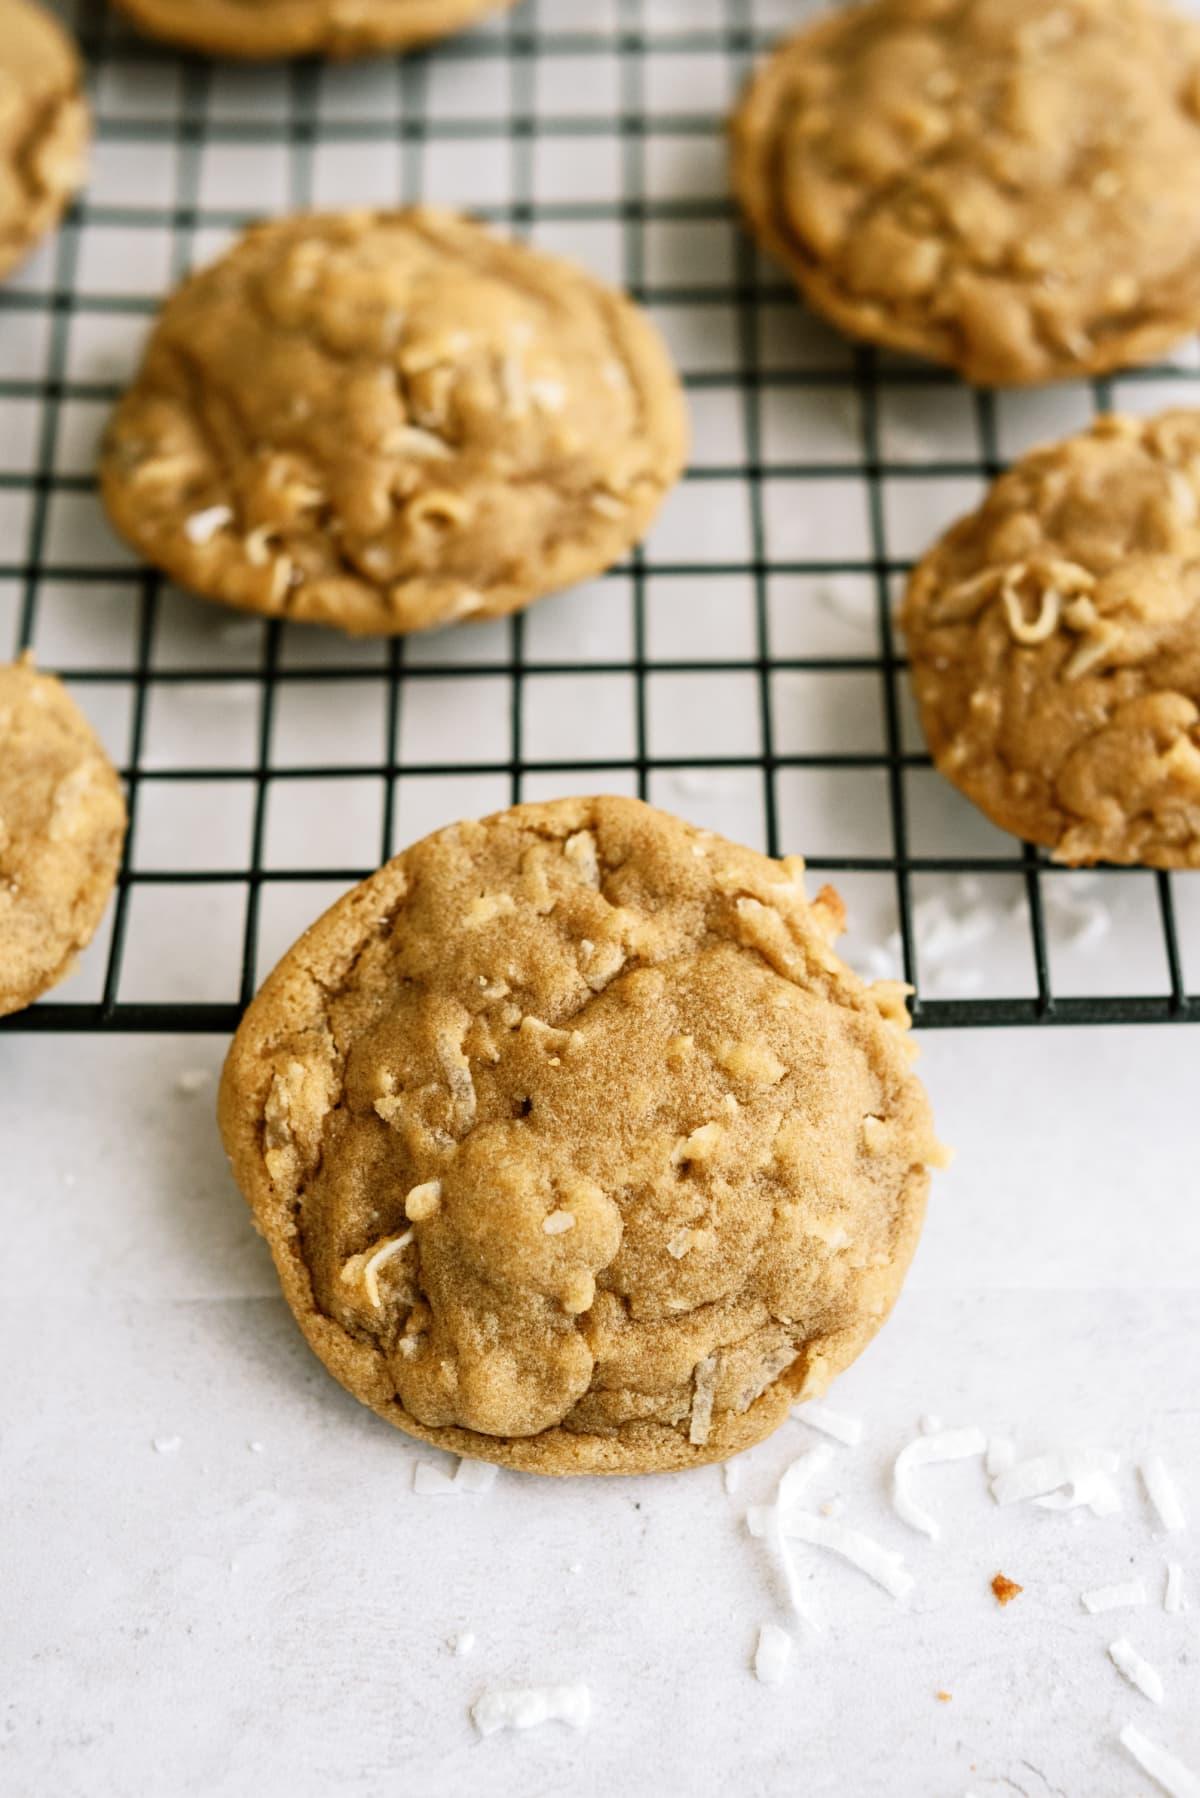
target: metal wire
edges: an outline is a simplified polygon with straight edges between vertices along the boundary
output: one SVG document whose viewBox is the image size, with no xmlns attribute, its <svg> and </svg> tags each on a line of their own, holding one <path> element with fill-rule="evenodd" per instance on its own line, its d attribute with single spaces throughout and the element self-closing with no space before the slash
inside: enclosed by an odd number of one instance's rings
<svg viewBox="0 0 1200 1798">
<path fill-rule="evenodd" d="M 682 8 L 652 0 L 611 0 L 595 29 L 561 29 L 529 0 L 488 29 L 392 63 L 395 104 L 379 115 L 322 107 L 322 69 L 307 62 L 288 67 L 282 105 L 265 117 L 215 106 L 216 66 L 132 36 L 102 4 L 80 0 L 74 21 L 89 63 L 98 143 L 175 159 L 171 204 L 113 204 L 84 194 L 63 224 L 44 275 L 0 290 L 0 339 L 20 321 L 46 327 L 41 365 L 0 375 L 0 405 L 34 402 L 38 419 L 28 466 L 0 473 L 0 496 L 27 508 L 24 536 L 0 540 L 0 592 L 16 592 L 14 648 L 36 644 L 47 588 L 67 588 L 81 598 L 118 585 L 137 609 L 130 656 L 119 664 L 59 666 L 86 706 L 108 689 L 129 695 L 126 763 L 131 822 L 99 989 L 91 999 L 52 998 L 6 1022 L 8 1030 L 231 1030 L 262 972 L 264 894 L 299 883 L 334 886 L 360 879 L 397 847 L 397 794 L 412 780 L 503 780 L 511 800 L 595 773 L 597 786 L 619 779 L 644 797 L 674 771 L 758 781 L 762 844 L 772 853 L 800 850 L 781 818 L 780 781 L 796 771 L 871 776 L 886 792 L 888 831 L 878 849 L 809 856 L 814 871 L 882 879 L 891 887 L 899 963 L 916 990 L 916 1020 L 926 1026 L 1200 1020 L 1200 993 L 1188 987 L 1176 892 L 1188 876 L 1141 876 L 1148 897 L 1136 922 L 1157 934 L 1162 983 L 1146 992 L 1057 992 L 1045 884 L 1072 877 L 1016 841 L 991 853 L 915 853 L 908 783 L 930 760 L 905 740 L 904 663 L 893 638 L 894 585 L 910 564 L 889 546 L 887 487 L 991 478 L 1002 465 L 994 396 L 973 395 L 975 452 L 889 458 L 880 412 L 885 393 L 955 389 L 951 376 L 857 350 L 832 367 L 826 357 L 777 367 L 764 349 L 764 323 L 773 309 L 795 305 L 791 289 L 761 266 L 720 185 L 710 196 L 656 194 L 647 178 L 648 147 L 674 140 L 703 150 L 719 127 L 716 110 L 654 109 L 650 73 L 672 59 L 720 59 L 731 91 L 778 27 L 760 22 L 751 0 L 706 0 L 681 28 Z M 216 145 L 286 152 L 286 204 L 300 208 L 318 201 L 314 160 L 327 145 L 357 147 L 365 159 L 395 147 L 400 200 L 424 195 L 427 158 L 448 143 L 507 158 L 507 195 L 470 208 L 523 235 L 547 226 L 611 226 L 621 233 L 620 279 L 646 305 L 703 319 L 732 318 L 732 360 L 688 365 L 691 392 L 734 397 L 742 445 L 689 471 L 688 482 L 744 496 L 747 552 L 718 561 L 719 575 L 749 584 L 753 637 L 741 655 L 652 655 L 653 583 L 711 575 L 714 563 L 640 549 L 605 579 L 631 598 L 629 649 L 579 660 L 535 654 L 526 617 L 504 625 L 505 647 L 465 660 L 414 653 L 402 639 L 365 656 L 331 636 L 326 661 L 293 666 L 285 655 L 287 625 L 263 626 L 256 654 L 165 663 L 155 654 L 165 595 L 160 576 L 108 553 L 66 560 L 54 550 L 50 519 L 56 501 L 95 493 L 93 476 L 61 465 L 69 409 L 111 404 L 121 383 L 73 374 L 70 338 L 79 320 L 150 316 L 156 295 L 86 281 L 80 258 L 88 233 L 106 229 L 168 243 L 167 279 L 182 275 L 205 238 L 244 225 L 253 213 L 204 203 L 203 156 Z M 915 880 L 955 881 L 1005 875 L 1018 881 L 1028 939 L 1028 992 L 937 994 L 923 989 Z M 164 889 L 192 892 L 198 906 L 226 888 L 244 893 L 236 983 L 222 1000 L 129 991 L 126 976 L 134 899 Z M 293 783 L 377 781 L 381 785 L 380 833 L 361 866 L 278 866 L 267 852 L 271 801 Z M 135 849 L 147 793 L 178 782 L 251 788 L 247 857 L 238 867 L 140 866 Z M 654 678 L 687 675 L 752 682 L 759 746 L 751 753 L 664 754 L 655 750 L 649 693 Z M 305 684 L 356 683 L 355 692 L 382 694 L 384 749 L 376 760 L 282 762 L 275 747 L 280 698 Z M 249 765 L 200 765 L 147 754 L 148 712 L 186 690 L 249 688 L 256 694 L 255 744 Z M 783 653 L 773 640 L 772 585 L 790 576 L 870 582 L 878 640 L 864 653 Z M 527 710 L 532 683 L 612 676 L 633 687 L 629 752 L 593 754 L 584 729 L 572 755 L 531 754 Z M 508 684 L 508 751 L 461 759 L 403 753 L 403 724 L 426 682 Z M 862 746 L 785 750 L 777 679 L 849 675 L 874 684 L 880 712 Z M 848 480 L 862 483 L 867 529 L 858 553 L 804 558 L 776 553 L 769 517 L 770 492 L 800 482 L 814 503 Z M 767 453 L 764 407 L 768 395 L 850 393 L 860 417 L 855 453 L 823 462 L 781 461 Z M 617 141 L 618 188 L 605 198 L 548 198 L 539 193 L 535 160 L 544 142 L 571 149 L 592 139 Z M 619 71 L 615 117 L 543 104 L 538 71 L 550 57 L 609 60 Z M 673 281 L 657 278 L 645 252 L 650 233 L 666 226 L 710 226 L 729 231 L 731 267 Z M 433 70 L 465 61 L 502 74 L 506 99 L 492 117 L 458 114 L 429 96 Z M 106 105 L 107 78 L 115 70 L 145 74 L 147 93 L 174 91 L 175 104 Z M 1178 367 L 1155 367 L 1120 377 L 1144 387 L 1180 381 Z M 1089 396 L 1096 410 L 1111 404 L 1110 383 L 1096 383 Z"/>
</svg>

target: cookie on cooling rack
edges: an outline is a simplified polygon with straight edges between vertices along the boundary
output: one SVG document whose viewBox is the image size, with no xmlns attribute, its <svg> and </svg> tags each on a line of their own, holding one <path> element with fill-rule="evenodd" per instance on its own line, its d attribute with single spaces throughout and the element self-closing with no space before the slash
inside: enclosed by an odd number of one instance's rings
<svg viewBox="0 0 1200 1798">
<path fill-rule="evenodd" d="M 806 900 L 798 862 L 777 863 L 632 800 L 602 797 L 527 806 L 436 832 L 341 899 L 286 955 L 249 1008 L 226 1062 L 218 1110 L 234 1172 L 272 1249 L 286 1296 L 316 1354 L 348 1389 L 394 1425 L 452 1451 L 543 1473 L 626 1473 L 687 1467 L 726 1457 L 772 1431 L 798 1398 L 819 1392 L 875 1335 L 895 1299 L 921 1227 L 930 1164 L 940 1160 L 925 1094 L 910 1070 L 902 987 L 863 984 L 831 949 L 843 916 L 836 893 Z"/>
<path fill-rule="evenodd" d="M 112 892 L 123 845 L 126 816 L 120 780 L 92 730 L 63 685 L 26 662 L 0 667 L 0 1016 L 22 1009 L 69 973 L 77 953 L 91 940 Z"/>
<path fill-rule="evenodd" d="M 102 454 L 101 489 L 112 522 L 135 548 L 186 586 L 229 605 L 362 633 L 393 633 L 511 612 L 536 597 L 601 571 L 641 537 L 684 463 L 688 426 L 679 383 L 660 336 L 638 308 L 585 273 L 450 213 L 418 208 L 404 212 L 298 216 L 252 228 L 224 258 L 187 281 L 168 301 L 154 329 L 142 368 L 115 413 Z"/>
<path fill-rule="evenodd" d="M 1157 0 L 869 0 L 831 13 L 779 48 L 752 79 L 733 121 L 734 182 L 748 222 L 766 249 L 786 266 L 813 307 L 852 335 L 949 364 L 978 384 L 1046 383 L 1150 359 L 1200 323 L 1200 214 L 1193 199 L 1200 182 L 1200 28 Z"/>
<path fill-rule="evenodd" d="M 1052 850 L 1056 859 L 1072 865 L 1108 862 L 1167 868 L 1200 868 L 1200 412 L 1172 412 L 1151 420 L 1105 417 L 1080 436 L 1027 455 L 995 484 L 979 511 L 955 525 L 915 569 L 902 610 L 916 695 L 935 764 L 999 826 Z"/>
<path fill-rule="evenodd" d="M 32 0 L 0 0 L 0 277 L 12 270 L 56 224 L 84 179 L 89 120 L 82 90 L 82 72 L 74 44 L 55 18 Z"/>
<path fill-rule="evenodd" d="M 513 4 L 515 0 L 118 0 L 118 4 L 147 33 L 195 51 L 216 56 L 254 59 L 313 54 L 341 57 L 414 48 L 462 29 Z"/>
</svg>

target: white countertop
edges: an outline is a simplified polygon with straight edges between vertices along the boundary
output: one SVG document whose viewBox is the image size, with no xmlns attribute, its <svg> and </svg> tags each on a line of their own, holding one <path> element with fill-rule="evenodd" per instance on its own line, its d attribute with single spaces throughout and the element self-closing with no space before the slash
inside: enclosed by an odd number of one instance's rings
<svg viewBox="0 0 1200 1798">
<path fill-rule="evenodd" d="M 10 1798 L 460 1793 L 785 1794 L 1126 1798 L 1158 1791 L 1115 1742 L 1127 1720 L 1200 1770 L 1200 1566 L 1195 1533 L 1167 1538 L 1156 1527 L 1134 1468 L 1150 1449 L 1166 1457 L 1200 1530 L 1200 1214 L 1194 1146 L 1200 1034 L 1167 1028 L 946 1034 L 925 1037 L 923 1068 L 958 1163 L 937 1182 L 925 1236 L 907 1291 L 886 1331 L 830 1397 L 867 1424 L 863 1446 L 841 1450 L 813 1502 L 842 1497 L 845 1517 L 903 1554 L 919 1583 L 903 1605 L 821 1550 L 794 1551 L 821 1633 L 794 1622 L 764 1546 L 747 1536 L 743 1512 L 816 1437 L 798 1421 L 748 1455 L 732 1496 L 717 1468 L 657 1479 L 555 1482 L 502 1472 L 487 1495 L 425 1498 L 411 1489 L 416 1462 L 441 1458 L 387 1428 L 336 1387 L 302 1343 L 227 1172 L 212 1118 L 213 1087 L 184 1097 L 178 1074 L 220 1065 L 217 1039 L 0 1038 L 5 1239 L 0 1310 L 0 1472 L 6 1525 L 0 1538 L 0 1789 Z M 944 1523 L 938 1546 L 909 1531 L 887 1505 L 889 1463 L 926 1414 L 1015 1436 L 1022 1456 L 1074 1440 L 1120 1452 L 1121 1516 L 995 1506 L 978 1459 L 920 1474 L 920 1492 Z M 485 1687 L 576 1680 L 590 1685 L 595 1712 L 585 1735 L 562 1724 L 480 1740 L 468 1710 Z M 759 1624 L 789 1626 L 798 1638 L 788 1684 L 769 1690 L 750 1671 Z M 1158 1709 L 1119 1678 L 1104 1651 L 1125 1634 L 1164 1676 L 1168 1701 Z M 1147 1608 L 1086 1616 L 1079 1592 L 1141 1574 Z M 1161 1604 L 1165 1559 L 1184 1562 L 1193 1609 L 1168 1617 Z M 1000 1570 L 1026 1588 L 1003 1612 L 988 1589 Z M 446 1639 L 469 1628 L 478 1639 L 470 1657 L 454 1657 Z"/>
</svg>

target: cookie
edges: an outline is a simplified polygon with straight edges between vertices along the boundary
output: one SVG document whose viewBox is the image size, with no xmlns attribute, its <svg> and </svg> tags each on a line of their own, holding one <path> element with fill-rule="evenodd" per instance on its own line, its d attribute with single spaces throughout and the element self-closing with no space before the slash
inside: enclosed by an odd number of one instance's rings
<svg viewBox="0 0 1200 1798">
<path fill-rule="evenodd" d="M 513 4 L 515 0 L 118 0 L 118 4 L 146 33 L 201 53 L 232 58 L 269 58 L 311 54 L 344 57 L 388 50 L 407 50 L 451 34 Z"/>
<path fill-rule="evenodd" d="M 979 511 L 955 525 L 915 569 L 902 610 L 916 695 L 935 765 L 1000 827 L 1052 850 L 1056 860 L 1073 865 L 1109 862 L 1167 868 L 1200 868 L 1200 412 L 1173 412 L 1151 420 L 1105 417 L 1083 434 L 1027 455 L 994 485 Z"/>
<path fill-rule="evenodd" d="M 536 597 L 604 570 L 640 538 L 683 466 L 688 430 L 679 383 L 657 332 L 638 308 L 579 269 L 506 240 L 453 213 L 417 209 L 391 214 L 302 215 L 254 228 L 219 262 L 188 280 L 165 305 L 139 373 L 117 409 L 102 455 L 100 487 L 113 524 L 134 547 L 188 588 L 230 605 L 361 633 L 393 633 L 511 612 Z"/>
<path fill-rule="evenodd" d="M 1200 323 L 1200 216 L 1191 198 L 1200 184 L 1200 29 L 1157 0 L 870 0 L 824 17 L 777 50 L 751 81 L 733 123 L 734 181 L 748 221 L 764 247 L 786 266 L 813 307 L 853 336 L 949 364 L 974 383 L 999 385 L 1049 382 L 1151 359 Z"/>
<path fill-rule="evenodd" d="M 930 1164 L 940 1159 L 925 1095 L 910 1069 L 902 987 L 864 984 L 831 950 L 842 908 L 828 888 L 809 903 L 796 860 L 777 863 L 630 799 L 597 798 L 528 805 L 428 836 L 340 900 L 286 955 L 248 1010 L 225 1064 L 218 1113 L 235 1175 L 271 1247 L 287 1299 L 316 1354 L 352 1393 L 398 1427 L 451 1451 L 542 1473 L 629 1473 L 681 1468 L 726 1457 L 770 1432 L 798 1399 L 820 1392 L 877 1331 L 894 1301 L 921 1228 Z"/>
<path fill-rule="evenodd" d="M 22 1009 L 70 973 L 76 954 L 91 940 L 113 890 L 124 838 L 126 815 L 120 780 L 93 732 L 64 686 L 26 661 L 0 668 L 0 1016 Z"/>
<path fill-rule="evenodd" d="M 56 19 L 30 0 L 0 0 L 0 277 L 12 270 L 57 223 L 84 178 L 90 117 L 83 96 L 80 63 L 73 43 Z"/>
</svg>

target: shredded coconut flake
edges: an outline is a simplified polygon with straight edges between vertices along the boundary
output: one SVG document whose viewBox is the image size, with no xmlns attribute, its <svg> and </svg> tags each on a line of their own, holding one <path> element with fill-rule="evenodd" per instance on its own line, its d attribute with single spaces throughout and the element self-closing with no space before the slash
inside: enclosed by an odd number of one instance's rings
<svg viewBox="0 0 1200 1798">
<path fill-rule="evenodd" d="M 487 1690 L 471 1708 L 472 1718 L 481 1735 L 487 1736 L 504 1729 L 521 1730 L 537 1726 L 549 1721 L 561 1721 L 578 1730 L 586 1728 L 590 1720 L 591 1700 L 589 1688 L 579 1683 L 550 1686 Z"/>
<path fill-rule="evenodd" d="M 544 1220 L 542 1227 L 545 1234 L 553 1236 L 567 1232 L 574 1228 L 576 1220 L 572 1213 L 560 1210 L 549 1214 Z"/>
<path fill-rule="evenodd" d="M 1163 1602 L 1163 1609 L 1169 1614 L 1181 1614 L 1185 1608 L 1183 1587 L 1184 1581 L 1183 1566 L 1177 1562 L 1168 1562 L 1166 1570 L 1166 1579 Z"/>
<path fill-rule="evenodd" d="M 1120 1608 L 1142 1606 L 1148 1601 L 1144 1585 L 1140 1578 L 1090 1590 L 1081 1593 L 1081 1603 L 1090 1614 L 1097 1614 Z"/>
<path fill-rule="evenodd" d="M 791 1511 L 782 1527 L 786 1537 L 825 1548 L 847 1560 L 897 1599 L 902 1600 L 910 1594 L 916 1583 L 914 1577 L 905 1567 L 901 1556 L 885 1549 L 872 1538 L 837 1520 L 802 1511 Z"/>
<path fill-rule="evenodd" d="M 432 1463 L 421 1461 L 415 1466 L 413 1478 L 413 1489 L 415 1493 L 425 1496 L 442 1496 L 455 1492 L 455 1479 L 441 1468 Z"/>
<path fill-rule="evenodd" d="M 233 521 L 234 514 L 231 508 L 225 505 L 215 505 L 192 515 L 185 520 L 183 528 L 188 541 L 195 546 L 205 546 L 223 529 Z"/>
<path fill-rule="evenodd" d="M 761 1625 L 756 1648 L 754 1667 L 757 1679 L 765 1685 L 778 1686 L 785 1681 L 793 1648 L 793 1639 L 787 1631 L 772 1623 Z"/>
<path fill-rule="evenodd" d="M 1155 1668 L 1141 1656 L 1128 1639 L 1123 1637 L 1109 1645 L 1108 1654 L 1114 1665 L 1127 1681 L 1153 1703 L 1162 1705 L 1165 1693 L 1161 1676 Z"/>
<path fill-rule="evenodd" d="M 1031 1500 L 1049 1509 L 1068 1509 L 1084 1504 L 1097 1516 L 1113 1515 L 1122 1510 L 1120 1496 L 1110 1476 L 1119 1464 L 1119 1457 L 1109 1454 L 1097 1455 L 1088 1451 L 1051 1452 L 1018 1463 L 991 1479 L 991 1489 L 997 1504 L 1004 1505 Z"/>
<path fill-rule="evenodd" d="M 1154 1456 L 1142 1464 L 1140 1469 L 1146 1492 L 1164 1530 L 1169 1533 L 1181 1533 L 1187 1529 L 1186 1516 L 1174 1481 L 1161 1457 Z"/>
<path fill-rule="evenodd" d="M 211 1082 L 211 1073 L 205 1069 L 190 1069 L 181 1071 L 177 1076 L 175 1084 L 177 1092 L 183 1096 L 193 1096 L 206 1088 Z"/>
<path fill-rule="evenodd" d="M 990 1439 L 987 1452 L 986 1471 L 991 1480 L 998 1475 L 1009 1470 L 1015 1463 L 1015 1443 L 1011 1437 L 997 1436 Z"/>
<path fill-rule="evenodd" d="M 493 1464 L 464 1458 L 460 1463 L 452 1482 L 455 1490 L 475 1494 L 481 1494 L 490 1491 L 497 1477 L 497 1467 Z"/>
<path fill-rule="evenodd" d="M 1170 1798 L 1200 1798 L 1200 1779 L 1185 1765 L 1132 1725 L 1126 1725 L 1120 1732 L 1119 1741 L 1143 1770 L 1160 1785 Z"/>
<path fill-rule="evenodd" d="M 694 1445 L 703 1445 L 707 1442 L 710 1431 L 719 1357 L 711 1356 L 700 1361 L 695 1368 L 693 1393 L 689 1429 L 689 1441 Z"/>
<path fill-rule="evenodd" d="M 476 1644 L 476 1634 L 470 1630 L 466 1630 L 448 1638 L 448 1645 L 456 1656 L 465 1657 L 472 1652 Z"/>
<path fill-rule="evenodd" d="M 847 1446 L 857 1446 L 862 1442 L 864 1431 L 862 1420 L 837 1412 L 822 1404 L 810 1401 L 792 1408 L 791 1415 Z"/>
<path fill-rule="evenodd" d="M 725 1493 L 732 1494 L 736 1492 L 740 1484 L 741 1474 L 741 1468 L 739 1462 L 730 1460 L 724 1463 L 722 1471 Z"/>
<path fill-rule="evenodd" d="M 911 1474 L 919 1467 L 958 1460 L 986 1453 L 987 1440 L 982 1430 L 972 1426 L 961 1430 L 945 1431 L 916 1438 L 901 1451 L 894 1464 L 892 1495 L 893 1505 L 899 1516 L 914 1529 L 936 1541 L 940 1535 L 940 1527 L 936 1519 L 917 1505 L 909 1484 Z"/>
<path fill-rule="evenodd" d="M 923 1414 L 919 1420 L 919 1428 L 924 1435 L 935 1435 L 941 1432 L 943 1428 L 942 1418 L 937 1414 Z"/>
<path fill-rule="evenodd" d="M 182 1438 L 178 1435 L 154 1437 L 152 1446 L 155 1452 L 161 1455 L 172 1455 L 178 1452 L 182 1443 Z"/>
</svg>

